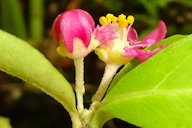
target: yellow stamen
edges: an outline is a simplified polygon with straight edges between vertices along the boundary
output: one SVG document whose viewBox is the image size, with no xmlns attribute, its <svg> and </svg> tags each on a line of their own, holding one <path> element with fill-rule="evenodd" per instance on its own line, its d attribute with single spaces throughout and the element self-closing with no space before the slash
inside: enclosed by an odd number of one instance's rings
<svg viewBox="0 0 192 128">
<path fill-rule="evenodd" d="M 118 23 L 119 27 L 121 28 L 126 27 L 130 24 L 133 24 L 134 20 L 134 17 L 131 15 L 129 15 L 126 19 L 126 15 L 122 14 L 121 14 L 117 17 L 110 13 L 108 13 L 105 18 L 105 16 L 100 17 L 99 22 L 101 25 L 104 25 L 112 23 Z"/>
<path fill-rule="evenodd" d="M 108 13 L 106 16 L 106 17 L 108 21 L 108 23 L 112 23 L 110 22 L 116 23 L 117 22 L 117 18 L 112 14 Z"/>
<path fill-rule="evenodd" d="M 113 16 L 111 20 L 114 24 L 115 23 L 117 22 L 117 17 Z"/>
<path fill-rule="evenodd" d="M 107 19 L 112 19 L 112 18 L 114 15 L 110 13 L 109 12 L 106 16 Z"/>
<path fill-rule="evenodd" d="M 129 24 L 133 24 L 134 20 L 134 17 L 131 15 L 130 14 L 127 18 L 127 20 Z"/>
<path fill-rule="evenodd" d="M 117 21 L 117 17 L 115 17 L 112 13 L 111 15 L 110 13 L 106 15 L 107 20 L 108 18 L 108 22 L 112 23 L 110 22 L 116 23 Z"/>
<path fill-rule="evenodd" d="M 106 17 L 103 16 L 99 18 L 99 23 L 102 25 L 104 25 L 108 23 L 108 21 Z"/>
<path fill-rule="evenodd" d="M 113 22 L 111 23 L 116 23 L 117 21 L 117 17 L 116 17 L 112 14 L 108 13 L 105 18 L 105 16 L 100 17 L 99 22 L 101 25 L 111 24 L 109 23 Z"/>
<path fill-rule="evenodd" d="M 119 27 L 123 27 L 121 28 L 126 27 L 128 26 L 128 22 L 125 15 L 123 14 L 122 14 L 118 16 L 118 21 Z"/>
<path fill-rule="evenodd" d="M 118 17 L 118 21 L 120 21 L 126 19 L 126 16 L 124 14 L 120 14 Z"/>
</svg>

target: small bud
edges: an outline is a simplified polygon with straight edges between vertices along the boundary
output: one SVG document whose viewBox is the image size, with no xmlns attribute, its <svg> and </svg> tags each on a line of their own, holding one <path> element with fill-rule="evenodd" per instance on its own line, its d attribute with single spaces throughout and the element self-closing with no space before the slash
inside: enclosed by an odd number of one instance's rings
<svg viewBox="0 0 192 128">
<path fill-rule="evenodd" d="M 54 22 L 52 26 L 52 34 L 53 36 L 59 44 L 60 46 L 58 49 L 59 53 L 64 56 L 66 56 L 72 58 L 79 58 L 84 57 L 91 51 L 90 46 L 91 48 L 90 43 L 92 39 L 92 36 L 93 30 L 95 26 L 93 19 L 89 13 L 83 10 L 79 9 L 72 9 L 74 10 L 67 11 L 63 13 L 58 15 Z"/>
</svg>

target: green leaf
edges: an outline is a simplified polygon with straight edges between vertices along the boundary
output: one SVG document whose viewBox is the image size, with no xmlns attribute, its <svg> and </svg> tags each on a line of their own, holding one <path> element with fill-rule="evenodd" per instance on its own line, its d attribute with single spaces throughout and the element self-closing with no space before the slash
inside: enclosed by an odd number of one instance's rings
<svg viewBox="0 0 192 128">
<path fill-rule="evenodd" d="M 150 49 L 158 48 L 159 47 L 163 45 L 170 45 L 170 44 L 182 39 L 187 36 L 185 35 L 173 35 L 173 36 L 166 38 L 161 41 L 155 45 L 149 48 Z"/>
<path fill-rule="evenodd" d="M 124 66 L 121 70 L 115 77 L 110 86 L 109 91 L 119 80 L 120 79 L 130 71 L 136 67 L 137 65 L 141 63 L 141 62 L 136 59 L 134 59 L 134 60 Z M 185 35 L 173 35 L 173 36 L 166 38 L 161 41 L 155 45 L 149 48 L 150 49 L 154 49 L 159 47 L 163 45 L 170 45 L 170 44 L 179 40 L 187 36 Z"/>
<path fill-rule="evenodd" d="M 114 84 L 115 86 L 117 82 L 118 83 L 119 80 L 125 75 L 132 70 L 139 64 L 142 63 L 136 59 L 133 59 L 132 61 L 127 64 L 117 73 L 112 82 L 110 86 L 109 87 L 108 92 L 113 86 L 114 88 Z"/>
<path fill-rule="evenodd" d="M 101 103 L 96 109 L 92 118 L 91 125 L 95 128 L 101 127 L 107 120 L 114 118 L 118 118 L 143 128 L 190 128 L 192 125 L 192 117 L 191 119 L 192 111 L 192 70 L 191 66 L 192 62 L 192 34 L 171 44 L 166 48 L 151 58 L 147 61 L 139 65 L 128 73 L 119 79 L 119 81 L 115 83 L 114 87 L 109 90 L 104 99 Z"/>
<path fill-rule="evenodd" d="M 12 128 L 10 124 L 10 123 L 9 119 L 4 117 L 0 117 L 0 128 Z"/>
<path fill-rule="evenodd" d="M 42 54 L 27 43 L 7 33 L 0 30 L 0 70 L 17 77 L 31 84 L 40 89 L 49 95 L 54 98 L 64 106 L 69 113 L 76 113 L 75 102 L 75 98 L 74 93 L 71 86 L 70 85 L 62 75 L 62 74 L 57 71 L 51 64 Z"/>
</svg>

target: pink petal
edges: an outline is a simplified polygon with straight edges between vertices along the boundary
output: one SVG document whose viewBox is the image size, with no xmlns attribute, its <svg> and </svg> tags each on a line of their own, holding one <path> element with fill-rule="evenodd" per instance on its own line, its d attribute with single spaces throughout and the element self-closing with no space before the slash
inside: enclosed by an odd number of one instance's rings
<svg viewBox="0 0 192 128">
<path fill-rule="evenodd" d="M 96 39 L 99 40 L 100 43 L 102 44 L 107 43 L 107 42 L 112 40 L 118 37 L 118 36 L 117 32 L 118 34 L 118 29 L 116 25 L 114 24 L 108 24 L 100 27 L 99 26 L 95 29 L 94 34 Z"/>
<path fill-rule="evenodd" d="M 139 55 L 135 58 L 139 59 L 142 63 L 143 62 L 155 54 L 162 49 L 160 48 L 158 48 L 152 51 L 148 51 L 150 50 L 147 51 L 145 51 L 139 50 L 137 51 Z"/>
<path fill-rule="evenodd" d="M 135 57 L 141 61 L 142 62 L 143 62 L 158 52 L 165 47 L 163 45 L 161 48 L 157 48 L 151 51 L 149 50 L 145 51 L 137 48 L 126 48 L 124 54 L 124 56 L 131 57 Z"/>
<path fill-rule="evenodd" d="M 138 35 L 136 30 L 132 27 L 131 27 L 129 31 L 127 36 L 127 40 L 131 42 L 131 43 L 135 43 L 138 39 Z"/>
<path fill-rule="evenodd" d="M 144 48 L 148 45 L 145 44 L 142 44 L 141 41 L 134 41 L 136 42 L 131 42 L 131 48 Z"/>
<path fill-rule="evenodd" d="M 93 19 L 89 13 L 83 10 L 79 9 L 72 9 L 74 10 L 67 11 L 59 15 L 55 20 L 52 26 L 52 33 L 56 40 L 59 42 L 60 38 L 63 41 L 67 49 L 71 52 L 73 51 L 73 42 L 74 38 L 78 38 L 81 39 L 85 46 L 88 47 L 90 42 L 92 32 L 93 32 L 94 27 L 95 23 L 94 23 Z"/>
<path fill-rule="evenodd" d="M 158 25 L 154 30 L 153 32 L 152 32 L 148 35 L 144 37 L 144 39 L 139 43 L 144 44 L 146 44 L 147 48 L 148 47 L 155 44 L 160 41 L 165 37 L 166 33 L 167 32 L 165 23 L 162 21 L 160 21 Z"/>
<path fill-rule="evenodd" d="M 60 24 L 58 24 L 62 21 L 61 20 L 62 15 L 60 14 L 59 14 L 54 21 L 53 25 L 52 26 L 52 34 L 54 38 L 55 38 L 57 42 L 60 42 L 60 35 L 61 33 L 60 28 Z"/>
<path fill-rule="evenodd" d="M 137 57 L 138 55 L 138 53 L 136 49 L 138 48 L 127 48 L 123 49 L 126 51 L 122 54 L 125 56 L 130 57 Z"/>
</svg>

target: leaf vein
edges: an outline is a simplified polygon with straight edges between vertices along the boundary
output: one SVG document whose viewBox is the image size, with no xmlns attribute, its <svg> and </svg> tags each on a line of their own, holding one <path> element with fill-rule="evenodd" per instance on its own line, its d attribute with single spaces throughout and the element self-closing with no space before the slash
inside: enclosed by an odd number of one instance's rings
<svg viewBox="0 0 192 128">
<path fill-rule="evenodd" d="M 164 77 L 164 78 L 159 81 L 157 85 L 153 88 L 151 89 L 154 90 L 155 90 L 160 87 L 163 83 L 164 82 L 169 78 L 171 74 L 173 74 L 176 70 L 177 72 L 177 68 L 178 70 L 182 65 L 183 64 L 188 60 L 189 56 L 187 56 L 184 60 L 175 67 L 175 69 L 167 73 Z"/>
</svg>

